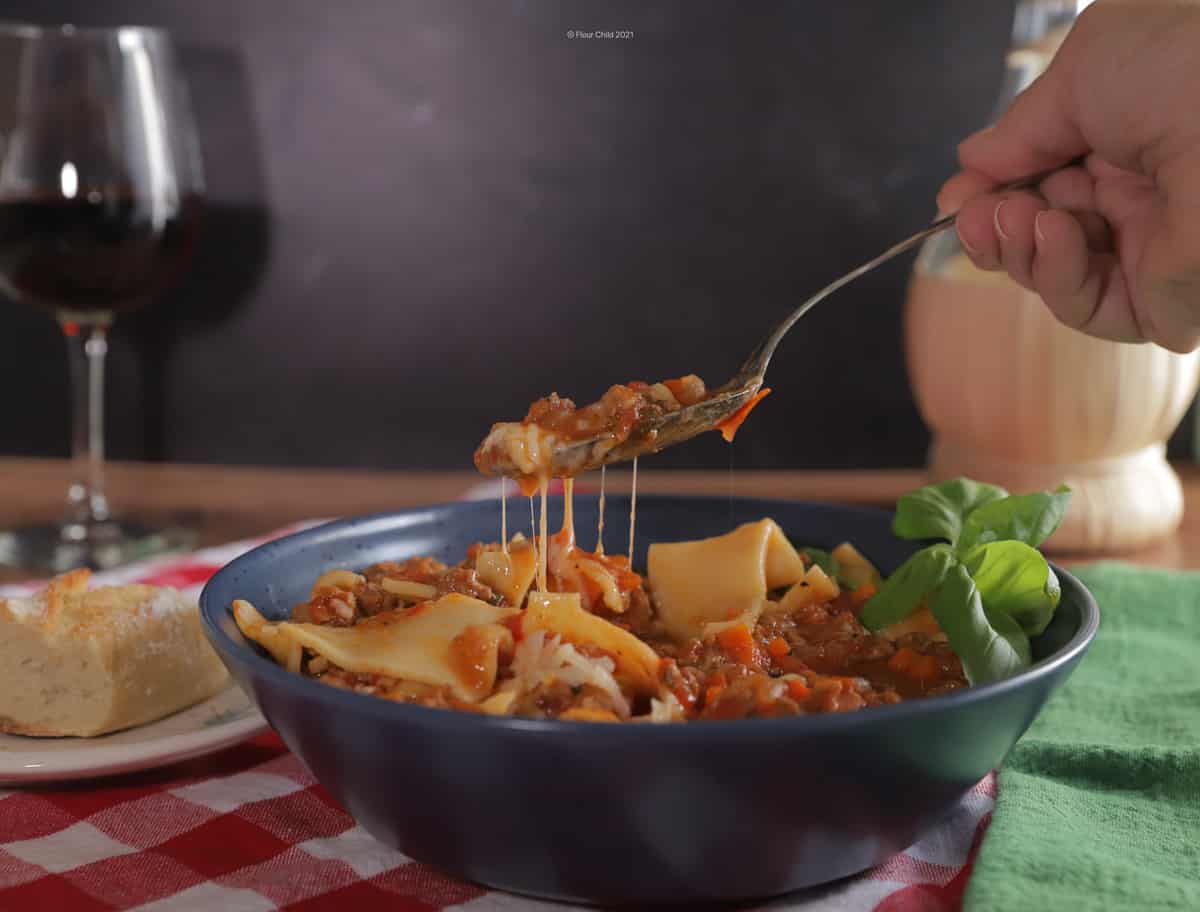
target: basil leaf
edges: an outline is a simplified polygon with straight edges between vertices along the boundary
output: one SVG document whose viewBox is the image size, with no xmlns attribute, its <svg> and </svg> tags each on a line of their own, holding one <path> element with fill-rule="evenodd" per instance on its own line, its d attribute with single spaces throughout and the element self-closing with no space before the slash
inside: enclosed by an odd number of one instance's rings
<svg viewBox="0 0 1200 912">
<path fill-rule="evenodd" d="M 1040 492 L 1026 495 L 1010 496 L 981 505 L 972 511 L 963 523 L 961 537 L 957 543 L 960 553 L 965 553 L 976 545 L 1005 540 L 1015 540 L 1035 548 L 1053 533 L 1060 523 L 1070 501 L 1071 491 L 1065 485 L 1052 492 Z"/>
<path fill-rule="evenodd" d="M 1028 545 L 1018 541 L 1001 541 L 975 547 L 963 558 L 963 562 L 978 588 L 985 607 L 990 613 L 1001 613 L 1012 617 L 1027 635 L 1033 636 L 1041 633 L 1049 623 L 1058 604 L 1061 592 L 1058 580 L 1042 554 Z"/>
<path fill-rule="evenodd" d="M 829 552 L 816 548 L 806 547 L 799 550 L 805 555 L 828 576 L 841 582 L 838 578 L 840 571 L 840 565 L 836 558 Z"/>
<path fill-rule="evenodd" d="M 860 614 L 860 620 L 868 629 L 878 630 L 903 620 L 913 613 L 922 601 L 942 583 L 950 569 L 958 563 L 949 545 L 937 544 L 921 550 L 912 556 L 884 581 L 878 592 L 865 603 Z"/>
<path fill-rule="evenodd" d="M 938 484 L 926 486 L 901 497 L 898 502 L 892 528 L 895 535 L 907 539 L 945 539 L 953 545 L 958 541 L 964 522 L 973 511 L 986 504 L 1007 497 L 1007 492 L 1003 488 L 962 478 L 956 478 Z"/>
<path fill-rule="evenodd" d="M 933 614 L 960 660 L 968 682 L 973 685 L 999 680 L 1012 676 L 1031 664 L 1031 652 L 1028 637 L 1012 617 L 1004 613 L 985 611 L 979 591 L 963 564 L 954 563 L 930 605 Z"/>
</svg>

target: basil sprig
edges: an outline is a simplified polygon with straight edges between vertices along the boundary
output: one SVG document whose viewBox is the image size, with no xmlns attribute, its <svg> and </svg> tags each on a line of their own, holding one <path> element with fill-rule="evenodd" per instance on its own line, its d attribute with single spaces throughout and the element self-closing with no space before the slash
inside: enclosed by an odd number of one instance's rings
<svg viewBox="0 0 1200 912">
<path fill-rule="evenodd" d="M 898 537 L 917 540 L 944 539 L 917 552 L 896 570 L 864 606 L 860 619 L 869 629 L 878 630 L 908 618 L 921 604 L 927 605 L 961 661 L 969 683 L 977 684 L 1006 678 L 1032 664 L 1029 637 L 1040 634 L 1049 623 L 1060 599 L 1059 581 L 1037 547 L 1058 528 L 1070 500 L 1070 490 L 1064 485 L 1055 491 L 1011 496 L 1004 488 L 959 478 L 915 490 L 899 499 L 892 529 Z"/>
</svg>

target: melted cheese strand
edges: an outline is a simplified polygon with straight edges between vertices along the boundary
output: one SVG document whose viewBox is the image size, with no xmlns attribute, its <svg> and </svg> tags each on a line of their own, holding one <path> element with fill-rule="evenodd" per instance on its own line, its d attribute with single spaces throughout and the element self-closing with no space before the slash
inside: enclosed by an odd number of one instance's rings
<svg viewBox="0 0 1200 912">
<path fill-rule="evenodd" d="M 575 534 L 573 516 L 573 494 L 574 478 L 563 478 L 563 514 L 562 533 L 564 533 L 564 547 L 568 551 L 574 547 L 575 541 Z"/>
<path fill-rule="evenodd" d="M 530 540 L 536 545 L 537 539 L 536 526 L 533 497 L 531 493 L 528 497 L 530 513 Z"/>
<path fill-rule="evenodd" d="M 501 475 L 500 484 L 501 514 L 501 540 L 502 552 L 507 556 L 508 550 L 506 496 L 506 478 Z"/>
<path fill-rule="evenodd" d="M 634 540 L 636 509 L 637 485 L 637 471 L 638 461 L 636 456 L 632 461 L 631 498 L 629 520 L 628 556 L 631 568 L 633 564 L 634 554 Z"/>
<path fill-rule="evenodd" d="M 538 559 L 537 580 L 538 590 L 544 593 L 548 591 L 547 576 L 548 556 L 547 507 L 548 479 L 544 477 L 539 482 L 540 506 L 540 539 L 538 547 Z"/>
<path fill-rule="evenodd" d="M 600 489 L 598 507 L 599 516 L 598 521 L 597 542 L 595 554 L 599 555 L 603 555 L 604 551 L 603 543 L 605 500 L 606 470 L 606 464 L 602 464 L 601 469 L 601 474 Z"/>
</svg>

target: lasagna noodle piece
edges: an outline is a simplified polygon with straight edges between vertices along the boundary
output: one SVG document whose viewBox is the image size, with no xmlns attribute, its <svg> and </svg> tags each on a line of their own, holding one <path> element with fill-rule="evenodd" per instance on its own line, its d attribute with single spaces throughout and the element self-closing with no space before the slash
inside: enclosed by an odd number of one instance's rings
<svg viewBox="0 0 1200 912">
<path fill-rule="evenodd" d="M 520 606 L 534 581 L 537 572 L 538 554 L 532 543 L 518 533 L 507 547 L 507 551 L 495 549 L 482 550 L 476 557 L 476 570 L 479 580 L 503 596 L 510 605 Z"/>
<path fill-rule="evenodd" d="M 778 603 L 778 610 L 783 613 L 789 613 L 813 604 L 827 603 L 839 595 L 840 588 L 835 580 L 830 578 L 818 565 L 812 564 L 801 579 L 791 586 Z"/>
<path fill-rule="evenodd" d="M 794 584 L 805 575 L 805 566 L 799 554 L 773 520 L 765 519 L 745 524 L 725 535 L 701 540 L 652 544 L 649 549 L 648 571 L 657 605 L 659 619 L 669 634 L 680 641 L 702 635 L 705 625 L 739 616 L 756 619 L 762 610 L 769 591 Z"/>
<path fill-rule="evenodd" d="M 656 693 L 658 689 L 657 676 L 659 657 L 649 645 L 623 629 L 583 609 L 579 593 L 532 593 L 522 619 L 522 630 L 526 633 L 541 630 L 575 646 L 591 646 L 609 655 L 613 659 L 616 677 L 641 693 Z"/>
<path fill-rule="evenodd" d="M 0 600 L 0 731 L 39 736 L 95 736 L 150 722 L 209 698 L 228 684 L 228 673 L 202 632 L 195 602 L 184 598 L 176 589 L 136 585 L 88 589 L 89 571 L 76 570 L 51 580 L 46 590 L 30 598 Z"/>
<path fill-rule="evenodd" d="M 513 607 L 493 605 L 459 593 L 450 593 L 434 601 L 421 603 L 406 609 L 381 613 L 344 628 L 302 623 L 266 621 L 250 603 L 238 599 L 233 606 L 235 618 L 244 635 L 266 648 L 282 665 L 297 666 L 301 646 L 328 660 L 333 665 L 350 672 L 369 673 L 436 686 L 447 686 L 458 699 L 472 703 L 489 694 L 493 687 L 500 637 L 473 636 L 477 649 L 470 662 L 458 661 L 458 638 L 471 635 L 471 628 L 490 628 L 517 611 Z M 490 681 L 481 680 L 482 668 L 492 677 Z"/>
<path fill-rule="evenodd" d="M 880 631 L 880 636 L 893 641 L 897 641 L 904 636 L 915 633 L 922 634 L 935 641 L 947 643 L 948 639 L 930 610 L 926 605 L 923 604 L 907 617 L 886 627 Z"/>
<path fill-rule="evenodd" d="M 520 473 L 517 479 L 521 492 L 529 497 L 536 490 L 539 481 L 548 477 L 555 453 L 561 438 L 555 433 L 532 423 L 505 422 L 495 424 L 477 450 L 475 459 L 477 467 L 482 471 L 490 473 L 490 468 L 497 464 L 510 464 Z"/>
</svg>

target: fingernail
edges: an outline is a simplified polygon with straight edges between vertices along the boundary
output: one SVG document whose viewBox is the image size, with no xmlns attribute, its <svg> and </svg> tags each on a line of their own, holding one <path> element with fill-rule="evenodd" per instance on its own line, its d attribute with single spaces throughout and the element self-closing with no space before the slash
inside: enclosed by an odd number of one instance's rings
<svg viewBox="0 0 1200 912">
<path fill-rule="evenodd" d="M 979 251 L 967 241 L 959 229 L 958 234 L 959 241 L 961 245 L 969 254 L 976 255 Z"/>
<path fill-rule="evenodd" d="M 1034 225 L 1035 233 L 1035 237 L 1037 241 L 1046 242 L 1046 237 L 1041 226 L 1040 221 L 1043 211 L 1036 212 Z"/>
<path fill-rule="evenodd" d="M 996 207 L 994 211 L 993 218 L 994 226 L 997 234 L 1001 240 L 1006 241 L 1010 239 L 1003 229 L 1000 222 L 1000 214 L 1001 210 L 1007 201 L 1001 201 Z"/>
</svg>

